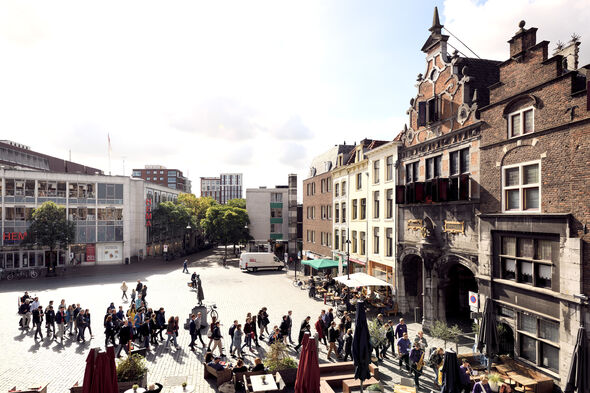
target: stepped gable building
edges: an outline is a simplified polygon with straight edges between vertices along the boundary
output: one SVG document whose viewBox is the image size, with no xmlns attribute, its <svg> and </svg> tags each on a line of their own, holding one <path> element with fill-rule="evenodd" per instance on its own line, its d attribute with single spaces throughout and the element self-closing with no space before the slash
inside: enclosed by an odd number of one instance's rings
<svg viewBox="0 0 590 393">
<path fill-rule="evenodd" d="M 335 146 L 313 159 L 311 164 L 308 178 L 303 181 L 303 259 L 332 259 L 332 253 L 333 231 L 332 220 L 332 203 L 333 199 L 332 186 L 332 170 L 336 167 L 338 155 L 350 152 L 355 146 L 343 144 Z"/>
<path fill-rule="evenodd" d="M 478 227 L 476 216 L 479 212 L 480 190 L 480 133 L 482 125 L 478 111 L 489 103 L 489 94 L 486 87 L 498 81 L 498 61 L 462 57 L 456 52 L 449 54 L 447 50 L 448 35 L 443 35 L 437 9 L 435 8 L 431 33 L 421 50 L 426 54 L 426 68 L 424 74 L 418 74 L 416 96 L 410 100 L 409 124 L 396 139 L 402 142 L 397 165 L 399 183 L 396 188 L 396 201 L 398 209 L 397 232 L 397 262 L 396 277 L 399 306 L 402 312 L 421 311 L 424 325 L 427 330 L 436 319 L 471 327 L 468 300 L 468 291 L 478 292 L 478 277 L 481 273 L 478 261 Z"/>
<path fill-rule="evenodd" d="M 513 350 L 516 358 L 559 380 L 559 385 L 564 388 L 579 326 L 590 327 L 587 298 L 590 294 L 590 205 L 588 197 L 590 193 L 590 65 L 578 70 L 578 54 L 579 40 L 574 36 L 567 46 L 559 45 L 557 51 L 549 58 L 548 41 L 536 42 L 536 28 L 526 29 L 521 21 L 520 28 L 509 41 L 509 58 L 499 65 L 499 80 L 489 88 L 489 102 L 479 108 L 483 122 L 479 149 L 481 166 L 480 183 L 480 245 L 479 260 L 482 267 L 479 290 L 492 298 L 496 307 L 497 318 L 503 327 L 500 342 L 502 347 Z"/>
</svg>

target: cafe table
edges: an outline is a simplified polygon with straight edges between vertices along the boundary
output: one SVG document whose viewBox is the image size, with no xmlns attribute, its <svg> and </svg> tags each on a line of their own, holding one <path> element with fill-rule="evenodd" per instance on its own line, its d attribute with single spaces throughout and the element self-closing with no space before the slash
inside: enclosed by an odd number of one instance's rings
<svg viewBox="0 0 590 393">
<path fill-rule="evenodd" d="M 276 390 L 278 389 L 276 382 L 272 374 L 265 374 L 263 375 L 253 375 L 249 377 L 253 392 L 260 392 Z M 263 383 L 263 378 L 264 376 L 265 383 Z"/>
</svg>

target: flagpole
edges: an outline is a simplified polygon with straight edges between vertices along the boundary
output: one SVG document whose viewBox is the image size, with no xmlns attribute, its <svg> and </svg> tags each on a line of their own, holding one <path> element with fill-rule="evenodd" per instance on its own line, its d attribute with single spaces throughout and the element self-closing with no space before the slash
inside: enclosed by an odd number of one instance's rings
<svg viewBox="0 0 590 393">
<path fill-rule="evenodd" d="M 111 149 L 110 134 L 107 134 L 108 142 L 108 167 L 109 177 L 111 174 Z"/>
</svg>

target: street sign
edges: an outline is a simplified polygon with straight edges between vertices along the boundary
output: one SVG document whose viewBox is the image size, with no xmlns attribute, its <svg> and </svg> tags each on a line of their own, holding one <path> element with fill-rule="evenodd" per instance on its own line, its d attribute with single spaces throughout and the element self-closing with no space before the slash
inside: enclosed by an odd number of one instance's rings
<svg viewBox="0 0 590 393">
<path fill-rule="evenodd" d="M 474 312 L 478 312 L 479 310 L 479 298 L 478 293 L 469 291 L 469 304 L 470 310 Z"/>
</svg>

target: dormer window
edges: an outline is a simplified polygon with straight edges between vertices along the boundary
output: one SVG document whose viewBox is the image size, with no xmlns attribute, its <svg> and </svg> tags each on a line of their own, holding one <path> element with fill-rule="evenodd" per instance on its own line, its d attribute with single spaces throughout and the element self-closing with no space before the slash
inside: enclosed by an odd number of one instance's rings
<svg viewBox="0 0 590 393">
<path fill-rule="evenodd" d="M 440 119 L 439 112 L 440 114 L 439 101 L 439 97 L 434 97 L 428 100 L 418 103 L 418 126 L 425 126 L 437 121 Z"/>
<path fill-rule="evenodd" d="M 534 107 L 528 107 L 509 114 L 508 117 L 508 129 L 510 138 L 517 137 L 526 134 L 532 133 L 534 130 Z"/>
</svg>

